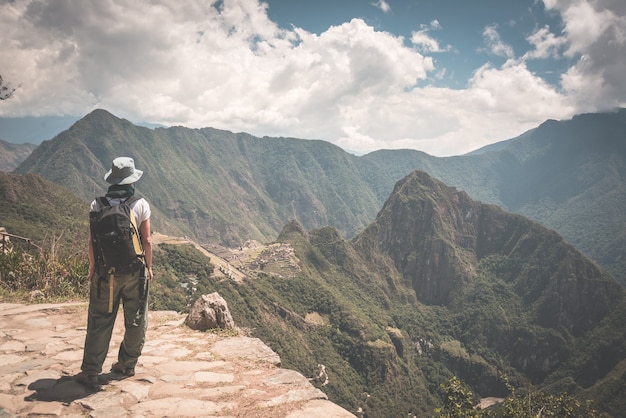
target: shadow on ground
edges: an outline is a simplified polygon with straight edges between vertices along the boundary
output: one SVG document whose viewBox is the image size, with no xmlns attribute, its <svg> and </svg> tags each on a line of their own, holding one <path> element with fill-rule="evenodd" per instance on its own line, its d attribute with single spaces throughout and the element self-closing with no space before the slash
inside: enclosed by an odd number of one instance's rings
<svg viewBox="0 0 626 418">
<path fill-rule="evenodd" d="M 76 381 L 73 376 L 64 376 L 58 379 L 40 379 L 33 382 L 27 388 L 36 392 L 24 398 L 25 401 L 66 402 L 70 402 L 84 398 L 101 390 L 103 385 L 105 385 L 112 381 L 121 380 L 125 379 L 125 376 L 115 373 L 102 374 L 98 377 L 99 385 L 87 385 Z"/>
</svg>

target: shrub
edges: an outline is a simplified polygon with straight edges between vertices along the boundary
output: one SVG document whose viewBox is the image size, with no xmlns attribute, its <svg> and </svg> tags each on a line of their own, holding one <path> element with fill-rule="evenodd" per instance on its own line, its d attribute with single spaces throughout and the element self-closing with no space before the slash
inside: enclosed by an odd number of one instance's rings
<svg viewBox="0 0 626 418">
<path fill-rule="evenodd" d="M 472 392 L 460 379 L 453 377 L 440 385 L 443 398 L 443 405 L 435 410 L 435 418 L 478 418 L 487 417 L 510 418 L 534 418 L 538 417 L 573 418 L 604 418 L 608 416 L 591 408 L 590 402 L 584 402 L 566 394 L 556 395 L 537 390 L 531 387 L 523 394 L 518 394 L 514 388 L 508 385 L 511 394 L 500 404 L 485 410 L 475 409 L 476 400 Z"/>
<path fill-rule="evenodd" d="M 89 265 L 86 248 L 74 253 L 70 253 L 61 251 L 61 237 L 52 239 L 50 243 L 29 252 L 18 245 L 8 246 L 4 252 L 0 253 L 0 287 L 7 293 L 19 298 L 33 291 L 40 291 L 43 298 L 48 299 L 66 299 L 85 298 L 88 293 L 88 282 L 87 278 Z"/>
</svg>

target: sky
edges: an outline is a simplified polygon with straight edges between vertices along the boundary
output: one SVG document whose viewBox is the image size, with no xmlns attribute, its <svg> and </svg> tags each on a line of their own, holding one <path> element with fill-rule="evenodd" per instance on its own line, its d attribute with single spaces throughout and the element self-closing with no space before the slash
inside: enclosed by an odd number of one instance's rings
<svg viewBox="0 0 626 418">
<path fill-rule="evenodd" d="M 565 120 L 581 113 L 609 111 L 626 105 L 626 0 L 223 0 L 0 0 L 0 77 L 15 91 L 10 99 L 0 101 L 0 117 L 49 116 L 83 116 L 100 107 L 128 121 L 194 128 L 209 127 L 262 136 L 322 139 L 359 155 L 379 149 L 415 149 L 437 156 L 460 155 L 492 143 L 515 137 L 549 119 Z"/>
</svg>

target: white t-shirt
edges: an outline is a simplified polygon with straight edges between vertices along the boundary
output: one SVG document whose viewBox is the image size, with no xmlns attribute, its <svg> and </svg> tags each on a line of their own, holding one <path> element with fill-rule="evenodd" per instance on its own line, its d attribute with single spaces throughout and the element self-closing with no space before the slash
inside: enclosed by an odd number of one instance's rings
<svg viewBox="0 0 626 418">
<path fill-rule="evenodd" d="M 137 229 L 141 226 L 142 222 L 150 218 L 151 214 L 150 204 L 143 198 L 142 198 L 130 204 L 131 209 L 133 212 L 135 219 L 137 223 Z M 100 206 L 97 200 L 92 201 L 90 209 L 93 212 L 100 210 Z M 119 205 L 123 199 L 117 198 L 107 198 L 111 206 L 112 205 Z"/>
</svg>

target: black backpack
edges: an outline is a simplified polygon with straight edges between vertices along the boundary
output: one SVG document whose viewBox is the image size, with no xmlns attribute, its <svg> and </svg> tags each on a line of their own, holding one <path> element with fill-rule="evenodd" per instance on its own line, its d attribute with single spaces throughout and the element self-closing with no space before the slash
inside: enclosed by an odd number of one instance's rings
<svg viewBox="0 0 626 418">
<path fill-rule="evenodd" d="M 106 197 L 98 197 L 97 201 L 101 210 L 90 213 L 90 224 L 92 240 L 98 273 L 101 276 L 110 273 L 126 274 L 136 272 L 144 266 L 144 255 L 138 228 L 129 204 L 139 200 L 139 197 L 131 196 L 117 205 L 111 205 Z"/>
</svg>

